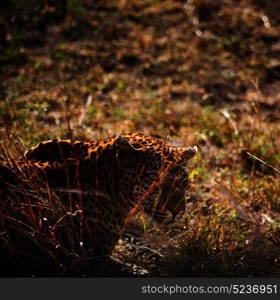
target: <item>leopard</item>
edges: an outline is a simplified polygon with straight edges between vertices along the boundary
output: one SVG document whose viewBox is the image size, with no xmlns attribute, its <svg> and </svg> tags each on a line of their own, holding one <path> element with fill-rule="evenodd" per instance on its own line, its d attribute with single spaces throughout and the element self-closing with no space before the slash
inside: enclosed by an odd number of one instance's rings
<svg viewBox="0 0 280 300">
<path fill-rule="evenodd" d="M 67 207 L 73 211 L 80 213 L 82 228 L 79 242 L 92 256 L 102 256 L 111 254 L 126 226 L 137 213 L 143 211 L 157 222 L 167 224 L 175 220 L 185 212 L 185 198 L 188 185 L 188 162 L 197 152 L 197 147 L 178 147 L 170 145 L 160 138 L 138 133 L 128 133 L 96 141 L 88 141 L 55 139 L 42 142 L 33 147 L 25 153 L 23 158 L 17 160 L 16 165 L 29 181 L 38 177 L 56 196 L 69 204 Z M 0 187 L 1 195 L 7 190 L 18 185 L 20 181 L 15 174 L 13 165 L 6 160 L 0 160 Z"/>
</svg>

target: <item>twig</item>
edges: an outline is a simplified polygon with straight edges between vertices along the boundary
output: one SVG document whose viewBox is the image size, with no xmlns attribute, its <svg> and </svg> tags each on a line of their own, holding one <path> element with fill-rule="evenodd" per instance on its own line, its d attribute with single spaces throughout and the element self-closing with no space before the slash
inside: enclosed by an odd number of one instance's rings
<svg viewBox="0 0 280 300">
<path fill-rule="evenodd" d="M 280 174 L 280 171 L 274 167 L 264 161 L 252 154 L 247 151 L 246 150 L 246 154 L 247 154 L 255 159 L 260 162 L 266 165 L 271 168 L 276 172 Z"/>
</svg>

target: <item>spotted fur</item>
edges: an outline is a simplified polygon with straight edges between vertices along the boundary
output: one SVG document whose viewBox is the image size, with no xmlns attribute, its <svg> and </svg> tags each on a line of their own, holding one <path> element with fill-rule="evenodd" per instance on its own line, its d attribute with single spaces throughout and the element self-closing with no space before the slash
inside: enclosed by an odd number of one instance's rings
<svg viewBox="0 0 280 300">
<path fill-rule="evenodd" d="M 71 205 L 82 212 L 82 223 L 83 232 L 81 239 L 83 245 L 95 255 L 105 255 L 110 254 L 118 240 L 121 233 L 127 223 L 134 214 L 142 208 L 158 222 L 174 220 L 178 214 L 184 212 L 185 204 L 184 198 L 188 180 L 188 174 L 186 168 L 186 163 L 196 152 L 194 148 L 179 148 L 168 145 L 160 139 L 136 133 L 109 138 L 105 140 L 89 142 L 66 140 L 55 140 L 42 142 L 25 153 L 25 159 L 17 161 L 17 166 L 21 171 L 29 176 L 38 176 L 54 192 L 65 201 L 71 201 Z M 2 191 L 18 184 L 18 179 L 13 174 L 13 167 L 3 160 L 0 164 L 0 174 L 2 178 L 0 186 Z"/>
</svg>

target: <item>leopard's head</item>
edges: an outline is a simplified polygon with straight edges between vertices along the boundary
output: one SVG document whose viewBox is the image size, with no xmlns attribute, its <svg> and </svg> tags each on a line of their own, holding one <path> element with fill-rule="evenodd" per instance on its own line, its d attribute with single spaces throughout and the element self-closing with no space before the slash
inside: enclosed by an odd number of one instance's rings
<svg viewBox="0 0 280 300">
<path fill-rule="evenodd" d="M 124 167 L 120 176 L 120 187 L 123 192 L 129 186 L 133 186 L 133 198 L 138 200 L 140 204 L 144 203 L 143 207 L 145 212 L 158 222 L 168 224 L 174 223 L 185 211 L 185 195 L 188 185 L 188 179 L 187 162 L 196 154 L 196 147 L 181 148 L 168 145 L 158 138 L 144 136 L 139 134 L 133 135 L 124 135 L 117 138 L 115 142 L 120 150 L 118 154 L 122 165 Z M 128 193 L 125 197 L 129 197 Z"/>
</svg>

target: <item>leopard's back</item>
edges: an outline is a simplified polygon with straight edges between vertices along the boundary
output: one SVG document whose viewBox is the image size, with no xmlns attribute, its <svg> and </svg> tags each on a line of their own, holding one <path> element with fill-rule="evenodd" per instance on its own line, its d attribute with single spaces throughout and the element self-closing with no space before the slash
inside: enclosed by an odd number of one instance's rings
<svg viewBox="0 0 280 300">
<path fill-rule="evenodd" d="M 87 156 L 89 148 L 95 146 L 96 142 L 87 142 L 76 140 L 72 140 L 55 139 L 42 142 L 33 147 L 24 154 L 25 158 L 30 161 L 51 162 L 63 162 L 64 160 L 69 158 L 82 159 Z"/>
</svg>

